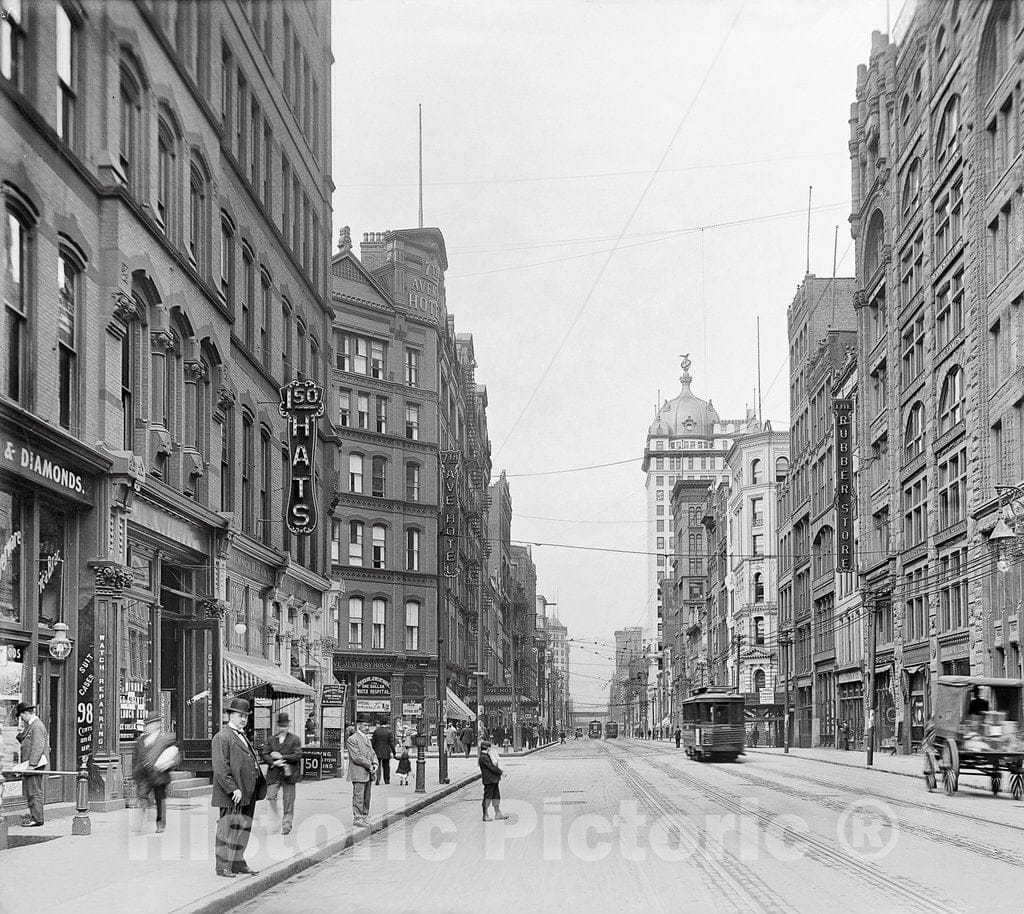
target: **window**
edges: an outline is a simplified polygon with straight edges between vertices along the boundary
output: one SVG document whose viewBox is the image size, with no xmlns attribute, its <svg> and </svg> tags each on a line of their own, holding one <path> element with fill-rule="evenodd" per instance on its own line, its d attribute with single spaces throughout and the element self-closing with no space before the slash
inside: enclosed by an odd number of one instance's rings
<svg viewBox="0 0 1024 914">
<path fill-rule="evenodd" d="M 764 581 L 762 573 L 755 573 L 754 578 L 754 599 L 755 603 L 760 603 L 764 602 L 765 596 Z"/>
<path fill-rule="evenodd" d="M 907 326 L 901 337 L 902 363 L 902 382 L 904 387 L 908 386 L 921 375 L 924 369 L 924 343 L 925 333 L 924 316 L 922 315 Z"/>
<path fill-rule="evenodd" d="M 789 459 L 783 456 L 776 459 L 776 483 L 784 483 L 788 477 L 789 469 Z"/>
<path fill-rule="evenodd" d="M 411 571 L 420 571 L 420 530 L 413 528 L 406 530 L 406 570 Z"/>
<path fill-rule="evenodd" d="M 292 379 L 292 309 L 287 299 L 282 296 L 282 342 L 283 346 L 282 353 L 283 377 L 286 383 Z"/>
<path fill-rule="evenodd" d="M 940 165 L 950 158 L 957 147 L 960 122 L 960 100 L 959 96 L 954 95 L 947 103 L 940 118 L 936 138 L 936 162 Z"/>
<path fill-rule="evenodd" d="M 751 539 L 752 545 L 752 556 L 763 556 L 764 554 L 763 548 L 764 540 L 764 534 L 753 534 Z"/>
<path fill-rule="evenodd" d="M 58 380 L 59 422 L 61 427 L 77 432 L 78 396 L 77 355 L 77 319 L 81 273 L 80 267 L 63 251 L 59 254 L 57 266 L 58 316 Z"/>
<path fill-rule="evenodd" d="M 349 484 L 350 492 L 356 494 L 361 494 L 363 491 L 363 456 L 359 454 L 349 454 Z"/>
<path fill-rule="evenodd" d="M 370 346 L 370 373 L 373 378 L 383 378 L 384 374 L 385 344 L 379 341 L 371 341 Z"/>
<path fill-rule="evenodd" d="M 374 456 L 372 460 L 371 494 L 375 497 L 385 497 L 386 489 L 387 459 L 381 456 Z"/>
<path fill-rule="evenodd" d="M 992 286 L 997 285 L 1010 268 L 1010 259 L 1012 227 L 1011 223 L 1012 205 L 1011 201 L 1007 201 L 1000 211 L 999 215 L 988 226 L 989 242 L 989 264 L 990 282 Z"/>
<path fill-rule="evenodd" d="M 939 403 L 939 432 L 943 433 L 949 430 L 962 421 L 964 417 L 964 405 L 963 372 L 959 366 L 954 366 L 947 374 L 942 385 Z"/>
<path fill-rule="evenodd" d="M 57 132 L 61 139 L 69 145 L 74 145 L 76 124 L 75 111 L 77 92 L 78 60 L 78 30 L 64 6 L 58 3 L 56 10 L 56 66 L 58 86 Z"/>
<path fill-rule="evenodd" d="M 903 218 L 905 222 L 917 211 L 920 197 L 920 160 L 915 159 L 910 165 L 904 181 L 901 201 Z"/>
<path fill-rule="evenodd" d="M 269 338 L 271 333 L 272 311 L 272 304 L 271 279 L 265 272 L 261 272 L 261 313 L 260 336 L 260 353 L 262 366 L 269 372 L 271 368 L 271 353 Z"/>
<path fill-rule="evenodd" d="M 910 408 L 905 429 L 904 448 L 905 461 L 910 461 L 923 453 L 924 443 L 924 405 L 918 400 Z"/>
<path fill-rule="evenodd" d="M 385 649 L 386 601 L 380 598 L 374 598 L 371 605 L 372 611 L 372 634 L 371 647 L 374 649 Z"/>
<path fill-rule="evenodd" d="M 296 342 L 298 361 L 298 375 L 300 379 L 304 379 L 308 377 L 307 368 L 307 352 L 306 339 L 307 333 L 305 323 L 300 319 L 296 321 Z"/>
<path fill-rule="evenodd" d="M 966 549 L 959 549 L 939 559 L 940 570 L 938 622 L 942 633 L 967 627 L 967 610 Z"/>
<path fill-rule="evenodd" d="M 1001 324 L 997 319 L 990 327 L 989 338 L 991 379 L 993 388 L 999 387 L 1003 379 L 1003 366 L 1002 353 Z"/>
<path fill-rule="evenodd" d="M 764 670 L 760 669 L 755 670 L 753 685 L 755 692 L 759 692 L 766 688 L 766 678 Z"/>
<path fill-rule="evenodd" d="M 357 427 L 361 429 L 369 429 L 369 396 L 366 394 L 357 394 Z"/>
<path fill-rule="evenodd" d="M 242 531 L 250 534 L 254 532 L 253 500 L 254 496 L 253 475 L 255 471 L 254 434 L 253 419 L 251 415 L 243 411 L 242 418 L 242 455 L 241 478 L 242 513 Z"/>
<path fill-rule="evenodd" d="M 765 644 L 764 628 L 764 618 L 760 616 L 755 616 L 753 620 L 754 624 L 754 645 L 761 646 Z"/>
<path fill-rule="evenodd" d="M 764 524 L 764 516 L 763 507 L 764 499 L 761 497 L 751 498 L 751 525 L 758 528 Z"/>
<path fill-rule="evenodd" d="M 8 207 L 6 214 L 6 255 L 4 291 L 4 316 L 6 324 L 4 336 L 6 351 L 5 393 L 12 401 L 21 402 L 24 394 L 26 363 L 28 352 L 28 331 L 30 311 L 30 268 L 29 225 L 20 215 Z"/>
<path fill-rule="evenodd" d="M 226 218 L 222 218 L 221 225 L 221 238 L 219 288 L 221 297 L 230 307 L 233 303 L 234 283 L 234 228 Z"/>
<path fill-rule="evenodd" d="M 204 227 L 206 223 L 206 181 L 204 173 L 194 161 L 190 168 L 189 213 L 188 253 L 193 266 L 202 272 L 203 266 L 202 253 L 204 234 Z"/>
<path fill-rule="evenodd" d="M 372 568 L 382 569 L 386 568 L 386 528 L 384 525 L 376 524 L 372 526 Z"/>
<path fill-rule="evenodd" d="M 419 408 L 417 405 L 407 404 L 405 410 L 406 415 L 405 426 L 405 438 L 412 440 L 419 440 Z"/>
<path fill-rule="evenodd" d="M 130 324 L 124 331 L 121 341 L 120 373 L 121 377 L 121 407 L 123 426 L 123 448 L 129 451 L 133 450 L 134 440 L 134 420 L 133 409 L 135 382 L 134 365 L 135 350 L 133 329 Z M 12 353 L 18 351 L 12 348 L 8 351 Z"/>
<path fill-rule="evenodd" d="M 22 0 L 1 0 L 0 5 L 0 75 L 11 82 L 14 87 L 20 90 L 24 89 L 25 47 L 25 31 L 22 4 Z"/>
<path fill-rule="evenodd" d="M 902 306 L 906 306 L 920 289 L 923 275 L 923 233 L 919 232 L 903 251 L 900 260 L 900 289 L 901 295 L 900 302 Z"/>
<path fill-rule="evenodd" d="M 234 450 L 233 409 L 229 406 L 224 411 L 224 418 L 221 428 L 220 487 L 221 493 L 220 502 L 222 511 L 229 512 L 233 511 L 233 474 Z"/>
<path fill-rule="evenodd" d="M 253 189 L 257 191 L 260 187 L 262 133 L 261 126 L 261 111 L 258 103 L 254 97 L 251 102 L 250 117 L 249 141 L 250 171 L 250 182 Z"/>
<path fill-rule="evenodd" d="M 140 138 L 141 102 L 141 89 L 139 83 L 127 67 L 122 66 L 120 72 L 120 131 L 119 160 L 121 171 L 127 187 L 132 193 L 138 193 L 142 176 L 138 173 L 141 167 Z"/>
<path fill-rule="evenodd" d="M 937 291 L 936 298 L 936 346 L 940 351 L 962 332 L 964 327 L 964 302 L 963 269 L 954 274 L 950 281 Z"/>
<path fill-rule="evenodd" d="M 412 387 L 418 387 L 419 369 L 419 352 L 413 349 L 405 348 L 405 384 Z"/>
<path fill-rule="evenodd" d="M 375 430 L 381 434 L 385 434 L 387 430 L 387 416 L 388 398 L 381 396 L 376 396 L 376 407 Z"/>
<path fill-rule="evenodd" d="M 407 601 L 405 607 L 406 618 L 405 637 L 405 650 L 419 650 L 419 626 L 420 604 L 414 601 Z"/>
<path fill-rule="evenodd" d="M 420 464 L 410 462 L 406 464 L 406 500 L 411 501 L 420 501 Z"/>
<path fill-rule="evenodd" d="M 945 529 L 965 519 L 966 515 L 966 449 L 961 449 L 938 463 L 938 520 L 940 529 Z"/>
<path fill-rule="evenodd" d="M 364 523 L 357 521 L 350 521 L 349 526 L 349 539 L 348 562 L 350 566 L 363 566 Z"/>
<path fill-rule="evenodd" d="M 935 43 L 935 54 L 937 66 L 940 73 L 944 70 L 947 63 L 947 38 L 944 26 L 940 26 L 936 34 Z"/>
<path fill-rule="evenodd" d="M 260 463 L 261 467 L 260 482 L 260 516 L 257 520 L 260 540 L 266 545 L 270 545 L 273 513 L 272 506 L 272 449 L 270 433 L 265 429 L 261 429 L 260 444 Z"/>
<path fill-rule="evenodd" d="M 990 463 L 991 483 L 1000 485 L 1004 479 L 1004 444 L 1003 425 L 1000 419 L 991 425 L 990 444 Z"/>
<path fill-rule="evenodd" d="M 923 477 L 904 488 L 903 495 L 904 511 L 903 544 L 904 548 L 910 548 L 924 542 L 927 536 L 927 495 L 928 489 L 927 478 Z"/>
<path fill-rule="evenodd" d="M 343 389 L 339 391 L 339 427 L 351 427 L 351 391 Z"/>
<path fill-rule="evenodd" d="M 943 195 L 936 209 L 936 259 L 941 260 L 961 238 L 963 233 L 963 180 L 961 176 L 952 184 L 948 192 Z"/>
<path fill-rule="evenodd" d="M 362 597 L 350 597 L 349 602 L 349 635 L 348 639 L 349 647 L 359 649 L 363 647 L 362 631 L 363 625 L 364 601 Z"/>
<path fill-rule="evenodd" d="M 927 564 L 905 574 L 904 579 L 905 613 L 906 641 L 912 641 L 920 640 L 928 636 Z"/>
<path fill-rule="evenodd" d="M 232 131 L 232 109 L 234 97 L 232 86 L 233 58 L 229 49 L 226 45 L 222 45 L 221 80 L 221 107 L 222 131 L 225 143 L 230 146 Z"/>
<path fill-rule="evenodd" d="M 254 310 L 256 306 L 255 291 L 255 268 L 253 254 L 247 245 L 242 245 L 243 276 L 243 297 L 241 302 L 242 332 L 243 343 L 250 352 L 254 351 L 255 341 L 255 321 Z"/>
<path fill-rule="evenodd" d="M 282 151 L 281 162 L 281 192 L 282 196 L 281 203 L 281 230 L 286 244 L 289 243 L 291 210 L 291 180 L 289 164 Z"/>
<path fill-rule="evenodd" d="M 271 208 L 271 177 L 273 162 L 273 143 L 270 123 L 265 121 L 263 138 L 264 144 L 262 176 L 262 187 L 261 200 L 269 212 Z"/>
</svg>

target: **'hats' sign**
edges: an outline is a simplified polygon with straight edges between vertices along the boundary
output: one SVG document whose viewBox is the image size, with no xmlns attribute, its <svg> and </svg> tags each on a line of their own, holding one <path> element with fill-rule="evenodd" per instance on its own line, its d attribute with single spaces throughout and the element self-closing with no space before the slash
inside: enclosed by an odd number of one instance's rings
<svg viewBox="0 0 1024 914">
<path fill-rule="evenodd" d="M 325 414 L 324 387 L 310 380 L 294 380 L 280 389 L 281 401 L 279 407 L 280 415 L 287 420 L 291 475 L 285 519 L 289 531 L 295 535 L 308 535 L 314 532 L 318 524 L 318 509 L 315 486 L 315 458 L 317 434 L 317 420 Z"/>
</svg>

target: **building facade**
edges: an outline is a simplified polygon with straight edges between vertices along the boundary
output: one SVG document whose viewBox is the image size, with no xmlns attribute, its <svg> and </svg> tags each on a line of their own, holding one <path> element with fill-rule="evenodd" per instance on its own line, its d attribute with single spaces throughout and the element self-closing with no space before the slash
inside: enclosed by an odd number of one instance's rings
<svg viewBox="0 0 1024 914">
<path fill-rule="evenodd" d="M 253 723 L 269 730 L 271 706 L 290 707 L 295 724 L 318 710 L 313 698 L 323 677 L 323 611 L 330 599 L 325 525 L 311 534 L 293 535 L 284 524 L 291 476 L 304 471 L 321 507 L 334 475 L 326 423 L 318 423 L 316 457 L 296 468 L 278 405 L 279 388 L 294 380 L 324 382 L 330 327 L 326 275 L 330 214 L 329 4 L 253 7 L 240 4 L 81 3 L 22 3 L 3 29 L 2 118 L 4 340 L 0 419 L 4 440 L 0 520 L 5 559 L 0 626 L 12 694 L 36 700 L 51 731 L 51 767 L 66 769 L 90 760 L 101 771 L 96 800 L 122 801 L 121 777 L 139 721 L 155 708 L 184 746 L 188 768 L 209 768 L 209 738 L 220 725 L 222 700 L 233 693 L 262 699 Z M 70 653 L 46 649 L 66 624 Z M 66 798 L 70 784 L 47 787 L 51 799 Z"/>
</svg>

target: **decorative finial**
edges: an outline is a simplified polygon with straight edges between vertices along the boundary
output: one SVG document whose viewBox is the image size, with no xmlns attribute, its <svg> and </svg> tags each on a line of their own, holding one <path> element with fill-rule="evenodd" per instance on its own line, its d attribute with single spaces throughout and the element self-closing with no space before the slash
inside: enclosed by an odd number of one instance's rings
<svg viewBox="0 0 1024 914">
<path fill-rule="evenodd" d="M 338 245 L 339 253 L 347 253 L 351 250 L 352 246 L 350 230 L 350 226 L 343 226 L 339 231 Z"/>
<path fill-rule="evenodd" d="M 688 384 L 692 381 L 692 377 L 689 372 L 690 367 L 692 363 L 688 354 L 684 354 L 680 356 L 681 360 L 681 366 L 683 373 L 680 377 L 680 381 L 684 386 Z"/>
</svg>

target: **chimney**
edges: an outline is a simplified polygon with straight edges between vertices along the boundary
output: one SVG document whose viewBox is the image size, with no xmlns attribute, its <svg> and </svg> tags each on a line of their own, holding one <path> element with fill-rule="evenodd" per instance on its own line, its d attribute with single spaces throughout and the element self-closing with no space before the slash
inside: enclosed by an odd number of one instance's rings
<svg viewBox="0 0 1024 914">
<path fill-rule="evenodd" d="M 363 234 L 363 239 L 360 249 L 360 259 L 366 269 L 370 271 L 374 271 L 385 264 L 384 232 L 368 232 Z"/>
</svg>

